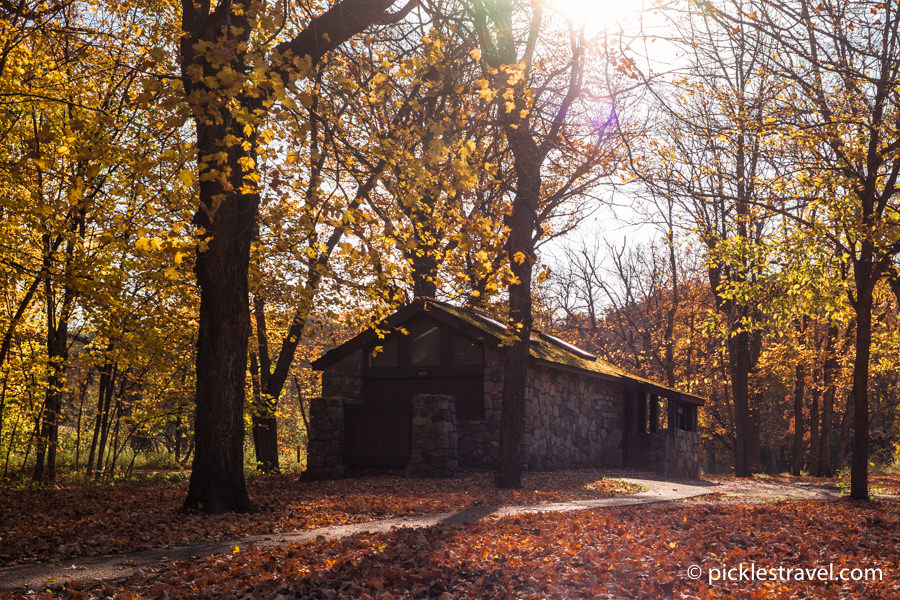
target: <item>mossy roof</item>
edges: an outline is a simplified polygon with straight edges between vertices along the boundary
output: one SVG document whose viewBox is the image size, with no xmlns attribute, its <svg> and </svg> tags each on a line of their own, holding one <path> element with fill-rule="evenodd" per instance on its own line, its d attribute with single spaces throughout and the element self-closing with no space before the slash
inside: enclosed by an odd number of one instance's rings
<svg viewBox="0 0 900 600">
<path fill-rule="evenodd" d="M 654 392 L 662 395 L 673 394 L 693 403 L 703 403 L 703 398 L 667 386 L 647 378 L 629 372 L 613 364 L 599 358 L 589 352 L 550 335 L 534 330 L 531 335 L 529 353 L 531 357 L 546 362 L 570 367 L 614 379 L 627 380 L 650 388 Z M 505 327 L 502 323 L 479 311 L 459 307 L 439 301 L 429 300 L 428 304 L 451 315 L 456 318 L 464 321 L 496 339 L 502 339 L 505 333 Z"/>
<path fill-rule="evenodd" d="M 703 404 L 704 398 L 669 387 L 647 378 L 629 372 L 563 340 L 539 331 L 532 331 L 529 352 L 531 357 L 547 365 L 578 370 L 606 379 L 628 382 L 646 391 L 696 404 Z M 483 334 L 500 344 L 505 335 L 505 325 L 480 311 L 460 307 L 436 300 L 415 302 L 401 309 L 381 322 L 380 327 L 396 328 L 413 316 L 422 312 L 436 316 L 442 315 L 458 323 Z M 330 351 L 313 363 L 313 369 L 322 370 L 338 358 L 375 339 L 374 328 L 370 328 Z"/>
</svg>

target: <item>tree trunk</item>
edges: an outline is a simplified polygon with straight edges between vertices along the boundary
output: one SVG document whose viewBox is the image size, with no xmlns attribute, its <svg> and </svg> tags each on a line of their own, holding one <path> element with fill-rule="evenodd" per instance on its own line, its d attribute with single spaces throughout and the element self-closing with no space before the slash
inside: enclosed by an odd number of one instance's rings
<svg viewBox="0 0 900 600">
<path fill-rule="evenodd" d="M 115 395 L 115 385 L 118 371 L 116 365 L 111 365 L 106 382 L 102 410 L 99 416 L 100 420 L 100 439 L 98 445 L 96 459 L 94 465 L 94 479 L 99 480 L 103 466 L 110 426 L 111 408 L 113 398 Z"/>
<path fill-rule="evenodd" d="M 269 353 L 264 300 L 258 296 L 254 296 L 254 311 L 257 330 L 258 364 L 256 355 L 251 355 L 251 369 L 254 369 L 256 378 L 252 387 L 254 394 L 251 416 L 254 447 L 258 469 L 264 472 L 276 472 L 280 470 L 277 442 L 277 400 L 281 392 L 281 385 L 277 390 L 273 390 L 273 377 Z M 303 334 L 290 332 L 288 336 Z M 292 346 L 292 350 L 296 348 L 295 342 Z M 285 343 L 291 343 L 286 338 Z M 303 318 L 305 324 L 305 314 Z"/>
<path fill-rule="evenodd" d="M 119 438 L 120 424 L 122 413 L 122 392 L 117 397 L 116 405 L 114 410 L 115 418 L 111 443 L 109 452 L 107 454 L 106 462 L 104 468 L 104 478 L 107 482 L 113 478 L 115 463 L 118 455 L 119 447 Z"/>
<path fill-rule="evenodd" d="M 4 365 L 10 349 L 13 335 L 18 324 L 31 302 L 41 282 L 46 276 L 47 260 L 45 260 L 42 272 L 35 277 L 19 304 L 15 313 L 8 324 L 1 343 L 0 344 L 0 369 Z"/>
<path fill-rule="evenodd" d="M 798 363 L 795 368 L 795 385 L 793 398 L 794 428 L 792 459 L 791 474 L 795 476 L 799 476 L 803 465 L 804 451 L 804 445 L 803 440 L 805 432 L 803 413 L 803 408 L 805 389 L 805 369 L 803 364 Z"/>
<path fill-rule="evenodd" d="M 31 452 L 33 443 L 37 437 L 38 439 L 44 407 L 42 406 L 35 418 L 35 421 L 27 442 L 25 454 L 22 461 L 22 465 L 20 471 L 21 475 L 23 478 L 27 470 L 27 462 Z"/>
<path fill-rule="evenodd" d="M 851 484 L 850 497 L 854 499 L 868 499 L 868 397 L 867 393 L 872 329 L 871 324 L 874 282 L 870 277 L 871 269 L 871 261 L 861 260 L 855 265 L 857 289 L 855 308 L 857 324 L 856 355 L 854 360 L 853 381 L 851 397 L 853 409 L 853 441 L 851 459 Z M 863 247 L 871 243 L 864 241 Z"/>
<path fill-rule="evenodd" d="M 810 475 L 815 475 L 816 473 L 819 460 L 818 455 L 820 448 L 820 433 L 821 429 L 820 422 L 819 393 L 812 393 L 809 398 L 809 417 L 808 421 L 809 433 L 809 442 L 807 464 L 807 469 Z"/>
<path fill-rule="evenodd" d="M 0 476 L 0 480 L 5 480 L 8 474 L 9 464 L 12 449 L 13 449 L 16 436 L 20 423 L 21 412 L 17 411 L 15 420 L 10 435 L 10 440 L 7 448 L 7 452 L 5 456 L 4 465 L 2 476 Z"/>
<path fill-rule="evenodd" d="M 181 415 L 177 415 L 174 430 L 174 439 L 173 443 L 174 447 L 175 461 L 177 464 L 180 463 L 181 455 L 181 442 L 182 438 L 181 429 Z"/>
<path fill-rule="evenodd" d="M 101 370 L 98 385 L 98 393 L 97 408 L 94 423 L 94 428 L 86 469 L 89 476 L 95 465 L 95 456 L 103 424 L 103 414 L 107 409 L 104 405 L 109 378 L 113 368 L 110 363 L 106 363 Z"/>
<path fill-rule="evenodd" d="M 825 360 L 823 368 L 823 393 L 820 436 L 819 441 L 818 463 L 816 469 L 816 475 L 825 477 L 834 475 L 834 469 L 831 454 L 831 444 L 833 421 L 833 410 L 835 394 L 835 377 L 838 367 L 837 359 L 835 353 L 835 346 L 837 341 L 838 331 L 836 326 L 830 325 L 826 331 Z"/>
<path fill-rule="evenodd" d="M 498 486 L 505 488 L 521 488 L 522 448 L 525 420 L 526 388 L 528 373 L 529 340 L 531 329 L 531 297 L 530 282 L 531 270 L 530 266 L 526 269 L 518 269 L 515 275 L 521 282 L 509 288 L 509 322 L 507 335 L 515 335 L 514 340 L 505 353 L 500 436 L 500 461 L 497 479 Z"/>
<path fill-rule="evenodd" d="M 434 254 L 435 248 L 428 246 L 416 249 L 422 252 L 421 256 L 414 250 L 411 260 L 413 268 L 413 293 L 415 298 L 435 298 L 437 290 L 437 275 L 438 267 L 437 260 Z"/>
<path fill-rule="evenodd" d="M 253 415 L 252 420 L 253 433 L 257 462 L 261 471 L 272 473 L 277 473 L 280 469 L 277 441 L 277 419 L 273 410 L 271 413 L 264 416 L 260 415 Z"/>
<path fill-rule="evenodd" d="M 531 288 L 535 247 L 534 235 L 541 181 L 540 172 L 541 162 L 537 157 L 537 149 L 530 137 L 519 134 L 506 132 L 516 157 L 517 188 L 512 211 L 508 221 L 509 233 L 508 249 L 509 263 L 514 278 L 509 287 L 509 310 L 506 334 L 511 343 L 505 355 L 501 414 L 500 459 L 497 480 L 499 486 L 505 488 L 521 488 L 521 472 L 524 458 L 522 445 L 524 432 L 529 350 L 532 325 L 532 305 Z"/>
<path fill-rule="evenodd" d="M 213 181 L 201 182 L 200 200 L 212 207 L 216 194 L 226 194 L 212 221 L 203 211 L 198 211 L 196 220 L 212 237 L 207 250 L 197 252 L 196 275 L 200 290 L 199 333 L 197 342 L 196 397 L 194 458 L 185 508 L 214 513 L 251 510 L 252 506 L 247 493 L 243 470 L 244 410 L 247 361 L 247 336 L 250 324 L 248 300 L 248 278 L 249 256 L 258 206 L 258 194 L 228 193 Z M 226 136 L 214 126 L 198 123 L 199 160 L 215 152 L 216 141 Z M 239 164 L 231 167 L 242 174 Z"/>
<path fill-rule="evenodd" d="M 739 477 L 750 477 L 752 473 L 751 422 L 749 411 L 749 392 L 750 356 L 746 331 L 734 335 L 728 340 L 729 364 L 732 382 L 732 391 L 734 404 L 735 446 L 734 458 L 735 462 L 735 475 Z"/>
<path fill-rule="evenodd" d="M 65 314 L 56 316 L 56 305 L 52 298 L 52 291 L 48 277 L 46 284 L 48 294 L 47 303 L 47 346 L 49 370 L 46 396 L 43 414 L 43 421 L 39 432 L 35 466 L 32 479 L 36 482 L 55 482 L 57 468 L 56 460 L 59 422 L 62 403 L 62 389 L 64 370 L 64 363 L 66 356 L 67 328 L 68 324 Z"/>
<path fill-rule="evenodd" d="M 76 439 L 75 448 L 74 471 L 77 472 L 79 468 L 80 460 L 81 441 L 82 433 L 82 426 L 85 398 L 92 379 L 93 368 L 87 374 L 84 381 L 82 383 L 79 395 L 79 401 L 76 425 Z"/>
<path fill-rule="evenodd" d="M 3 414 L 4 412 L 8 380 L 4 378 L 2 387 L 2 391 L 0 391 L 0 443 L 2 443 L 3 423 Z M 2 368 L 2 364 L 0 364 L 0 368 Z M 12 439 L 9 443 L 12 444 Z"/>
<path fill-rule="evenodd" d="M 200 206 L 194 220 L 211 238 L 206 248 L 198 246 L 195 271 L 200 290 L 199 329 L 196 360 L 196 408 L 194 428 L 193 465 L 185 507 L 213 513 L 251 510 L 243 472 L 244 410 L 249 326 L 248 268 L 259 203 L 256 128 L 266 115 L 268 90 L 249 88 L 229 96 L 207 85 L 227 67 L 238 73 L 248 73 L 254 53 L 248 52 L 262 4 L 240 2 L 212 5 L 183 0 L 180 54 L 182 81 L 187 101 L 191 106 L 197 137 Z M 388 22 L 384 12 L 394 3 L 390 0 L 343 0 L 311 20 L 306 27 L 274 49 L 272 71 L 287 87 L 301 75 L 296 64 L 302 56 L 313 66 L 328 53 L 374 22 Z M 401 18 L 415 6 L 411 2 L 393 18 Z"/>
</svg>

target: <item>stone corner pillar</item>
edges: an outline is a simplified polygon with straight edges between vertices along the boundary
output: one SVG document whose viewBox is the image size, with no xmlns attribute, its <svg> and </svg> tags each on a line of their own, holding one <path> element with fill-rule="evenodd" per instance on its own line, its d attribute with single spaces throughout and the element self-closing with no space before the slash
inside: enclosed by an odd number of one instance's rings
<svg viewBox="0 0 900 600">
<path fill-rule="evenodd" d="M 310 408 L 307 450 L 307 466 L 302 475 L 302 480 L 311 480 L 334 479 L 343 477 L 345 468 L 343 461 L 344 445 L 344 405 L 353 402 L 349 399 L 340 397 L 318 397 L 310 399 Z"/>
<path fill-rule="evenodd" d="M 449 395 L 429 394 L 423 394 L 412 397 L 411 457 L 405 472 L 408 477 L 453 477 L 458 467 L 458 439 L 455 406 L 455 398 Z"/>
</svg>

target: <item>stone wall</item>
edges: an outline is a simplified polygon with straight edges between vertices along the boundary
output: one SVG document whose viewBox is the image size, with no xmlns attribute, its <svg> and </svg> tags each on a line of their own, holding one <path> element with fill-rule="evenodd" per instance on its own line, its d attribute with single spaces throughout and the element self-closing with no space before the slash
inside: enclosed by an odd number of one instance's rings
<svg viewBox="0 0 900 600">
<path fill-rule="evenodd" d="M 602 467 L 617 468 L 622 466 L 622 452 L 621 448 L 623 416 L 622 389 L 620 384 L 573 372 L 541 366 L 532 366 L 529 373 L 527 391 L 525 438 L 525 453 L 528 469 L 549 470 L 580 467 Z"/>
<path fill-rule="evenodd" d="M 433 394 L 423 394 L 412 397 L 412 421 L 410 461 L 406 469 L 406 475 L 414 477 L 452 477 L 456 472 L 458 465 L 457 423 L 456 419 L 455 400 L 453 396 Z"/>
<path fill-rule="evenodd" d="M 533 471 L 581 467 L 623 467 L 622 440 L 625 423 L 621 384 L 566 370 L 532 364 L 527 381 L 526 420 L 523 444 L 524 467 Z M 323 398 L 312 400 L 307 477 L 322 478 L 343 476 L 343 403 L 361 400 L 365 354 L 360 348 L 331 365 L 322 375 Z M 503 357 L 497 349 L 485 347 L 484 419 L 456 422 L 457 461 L 460 468 L 495 469 L 498 461 L 503 383 Z M 632 466 L 653 469 L 668 476 L 699 477 L 700 459 L 698 434 L 677 429 L 647 435 L 635 429 L 628 445 Z M 448 418 L 440 417 L 442 433 L 420 434 L 416 443 L 416 427 L 413 423 L 413 458 L 408 473 L 448 472 L 457 468 L 449 457 Z M 447 449 L 432 455 L 424 455 L 439 448 Z"/>
<path fill-rule="evenodd" d="M 362 392 L 364 361 L 364 350 L 360 348 L 343 357 L 324 370 L 322 376 L 322 397 L 340 397 L 354 399 L 362 399 Z"/>
<path fill-rule="evenodd" d="M 503 384 L 503 357 L 496 349 L 485 347 L 484 394 L 484 418 L 479 420 L 466 420 L 458 423 L 459 465 L 467 468 L 492 469 L 496 467 L 499 450 L 500 425 Z"/>
<path fill-rule="evenodd" d="M 331 479 L 343 477 L 344 472 L 343 456 L 344 448 L 344 406 L 350 399 L 339 397 L 319 397 L 310 399 L 310 412 L 307 451 L 307 466 L 302 477 L 307 480 Z"/>
<path fill-rule="evenodd" d="M 524 467 L 533 470 L 547 470 L 578 467 L 604 467 L 617 468 L 622 466 L 621 431 L 623 417 L 620 385 L 577 373 L 532 364 L 528 376 L 526 407 L 526 423 L 523 442 Z M 460 422 L 458 427 L 459 465 L 472 468 L 495 468 L 499 452 L 500 426 L 503 383 L 503 356 L 495 349 L 486 349 L 484 384 L 485 419 Z"/>
<path fill-rule="evenodd" d="M 649 468 L 666 476 L 698 478 L 700 474 L 700 442 L 698 433 L 676 429 L 667 429 L 659 433 L 646 435 L 648 446 Z"/>
</svg>

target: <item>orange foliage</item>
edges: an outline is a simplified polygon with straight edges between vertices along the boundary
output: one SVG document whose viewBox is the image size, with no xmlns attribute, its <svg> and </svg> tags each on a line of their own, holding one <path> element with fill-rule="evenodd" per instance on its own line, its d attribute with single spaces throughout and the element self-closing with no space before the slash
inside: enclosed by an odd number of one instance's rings
<svg viewBox="0 0 900 600">
<path fill-rule="evenodd" d="M 184 486 L 155 483 L 127 484 L 111 488 L 22 489 L 0 491 L 0 563 L 9 564 L 52 558 L 120 553 L 151 548 L 165 548 L 210 539 L 224 539 L 246 535 L 299 530 L 399 516 L 462 510 L 482 506 L 496 506 L 606 497 L 640 492 L 639 486 L 616 480 L 603 479 L 596 473 L 573 471 L 526 475 L 522 490 L 496 490 L 488 473 L 472 473 L 449 480 L 426 480 L 397 477 L 372 477 L 316 482 L 299 482 L 295 476 L 261 476 L 248 481 L 251 498 L 258 503 L 259 512 L 246 514 L 205 515 L 178 511 L 184 499 Z"/>
<path fill-rule="evenodd" d="M 442 525 L 425 530 L 402 529 L 386 534 L 362 534 L 338 540 L 323 540 L 275 549 L 243 549 L 238 553 L 194 562 L 172 563 L 161 569 L 138 574 L 125 583 L 106 584 L 87 593 L 68 590 L 72 597 L 267 598 L 586 598 L 863 598 L 897 598 L 900 588 L 897 578 L 900 517 L 895 507 L 883 502 L 863 504 L 846 501 L 809 501 L 757 506 L 678 504 L 564 513 L 535 514 L 490 520 L 467 526 Z M 707 569 L 721 566 L 736 567 L 741 563 L 767 567 L 843 567 L 882 568 L 883 580 L 856 583 L 760 582 L 708 582 Z M 699 580 L 685 575 L 692 564 L 704 569 Z"/>
</svg>

